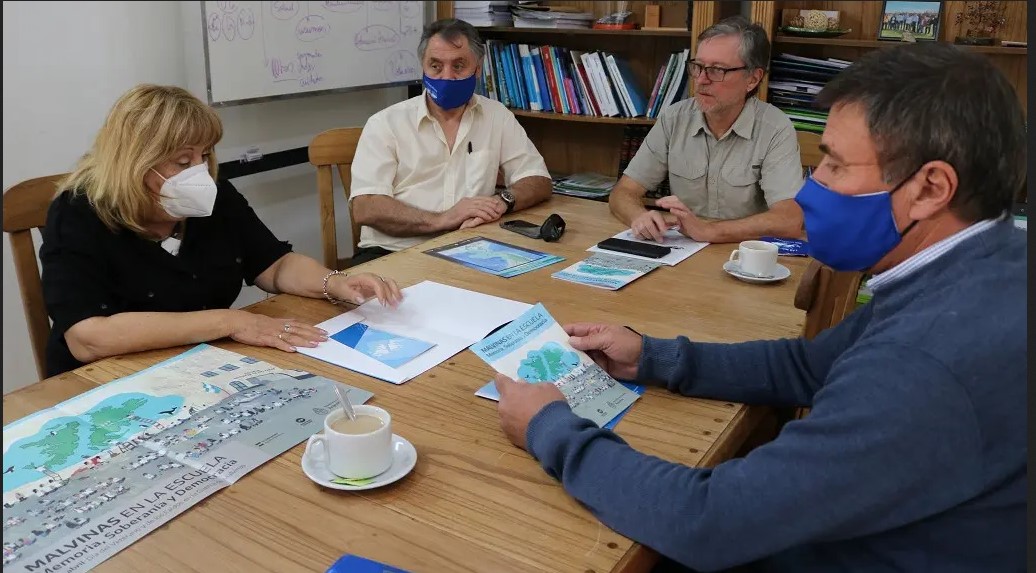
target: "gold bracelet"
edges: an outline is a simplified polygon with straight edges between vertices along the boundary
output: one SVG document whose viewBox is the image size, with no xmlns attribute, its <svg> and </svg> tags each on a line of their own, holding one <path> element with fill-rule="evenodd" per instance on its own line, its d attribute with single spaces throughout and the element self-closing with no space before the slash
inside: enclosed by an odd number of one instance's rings
<svg viewBox="0 0 1036 573">
<path fill-rule="evenodd" d="M 332 270 L 323 278 L 323 293 L 326 299 L 333 304 L 337 305 L 346 302 L 345 300 L 338 299 L 330 295 L 328 291 L 328 284 L 329 280 L 332 276 L 339 275 L 347 276 L 347 273 L 337 270 Z"/>
</svg>

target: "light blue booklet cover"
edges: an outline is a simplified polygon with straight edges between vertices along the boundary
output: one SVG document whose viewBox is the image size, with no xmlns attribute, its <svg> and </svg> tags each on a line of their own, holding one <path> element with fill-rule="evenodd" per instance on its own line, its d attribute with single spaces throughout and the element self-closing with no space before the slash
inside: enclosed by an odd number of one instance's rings
<svg viewBox="0 0 1036 573">
<path fill-rule="evenodd" d="M 436 345 L 431 343 L 378 329 L 363 323 L 359 322 L 330 335 L 330 338 L 358 351 L 391 367 L 396 368 L 405 364 Z"/>
<path fill-rule="evenodd" d="M 424 251 L 427 254 L 464 265 L 470 268 L 505 278 L 509 278 L 562 261 L 564 257 L 524 248 L 479 236 Z"/>
<path fill-rule="evenodd" d="M 617 382 L 584 353 L 571 347 L 568 342 L 568 335 L 540 303 L 510 323 L 469 348 L 498 372 L 511 377 L 535 383 L 548 382 L 555 384 L 566 398 L 574 413 L 603 427 L 615 418 L 639 398 L 639 394 Z"/>
<path fill-rule="evenodd" d="M 653 262 L 631 257 L 598 253 L 594 253 L 585 259 L 551 275 L 552 277 L 571 282 L 612 290 L 617 290 L 659 267 L 661 263 Z"/>
</svg>

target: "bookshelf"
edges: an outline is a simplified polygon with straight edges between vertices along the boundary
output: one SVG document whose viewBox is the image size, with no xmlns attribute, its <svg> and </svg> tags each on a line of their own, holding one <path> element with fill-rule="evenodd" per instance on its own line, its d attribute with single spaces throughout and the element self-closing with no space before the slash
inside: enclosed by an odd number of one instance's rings
<svg viewBox="0 0 1036 573">
<path fill-rule="evenodd" d="M 664 1 L 658 2 L 628 1 L 628 9 L 634 13 L 633 21 L 642 25 L 647 4 L 658 4 L 661 9 L 660 29 L 632 30 L 554 29 L 502 27 L 477 27 L 483 40 L 498 40 L 502 42 L 557 46 L 580 51 L 606 51 L 624 59 L 633 73 L 635 82 L 645 96 L 650 96 L 659 69 L 668 62 L 670 53 L 689 48 L 694 41 L 699 5 L 710 14 L 719 14 L 710 2 Z M 628 126 L 650 127 L 656 122 L 653 118 L 604 117 L 511 109 L 543 157 L 550 171 L 561 174 L 595 172 L 607 175 L 617 175 L 624 134 Z M 542 2 L 546 5 L 566 5 L 601 17 L 616 10 L 617 2 L 559 0 Z M 454 1 L 440 1 L 436 2 L 436 18 L 453 17 Z M 728 3 L 736 6 L 724 8 L 726 12 L 734 13 L 738 3 Z"/>
<path fill-rule="evenodd" d="M 789 36 L 778 34 L 774 38 L 773 42 L 777 49 L 789 49 L 782 47 L 792 44 L 797 44 L 867 48 L 886 48 L 895 46 L 900 44 L 894 42 L 875 40 L 864 40 L 833 38 L 814 38 Z M 979 53 L 1002 55 L 1027 55 L 1027 48 L 1023 47 L 988 46 L 975 46 L 968 45 L 960 47 Z"/>
<path fill-rule="evenodd" d="M 877 39 L 884 2 L 822 1 L 754 1 L 747 3 L 753 20 L 763 25 L 772 39 L 772 56 L 783 53 L 813 58 L 836 58 L 853 61 L 871 50 L 897 46 L 899 42 Z M 852 31 L 838 38 L 814 38 L 780 34 L 781 12 L 786 9 L 840 10 L 840 27 Z M 1027 106 L 1027 48 L 995 46 L 962 46 L 963 48 L 987 55 L 1006 76 L 1015 89 L 1024 111 Z M 1007 24 L 997 34 L 999 40 L 1027 41 L 1027 2 L 1005 2 Z M 954 20 L 969 4 L 964 1 L 942 1 L 938 41 L 952 43 L 960 31 Z M 803 156 L 816 156 L 819 152 L 815 147 L 820 137 L 799 137 Z M 757 96 L 768 102 L 769 74 Z"/>
</svg>

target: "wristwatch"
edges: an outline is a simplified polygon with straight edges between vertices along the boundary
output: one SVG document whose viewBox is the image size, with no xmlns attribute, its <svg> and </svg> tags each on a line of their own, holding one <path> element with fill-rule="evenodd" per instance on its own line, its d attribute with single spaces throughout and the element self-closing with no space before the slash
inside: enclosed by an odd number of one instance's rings
<svg viewBox="0 0 1036 573">
<path fill-rule="evenodd" d="M 516 198 L 514 197 L 513 193 L 508 190 L 502 190 L 499 194 L 499 196 L 506 206 L 505 214 L 509 214 L 514 210 L 516 202 Z"/>
</svg>

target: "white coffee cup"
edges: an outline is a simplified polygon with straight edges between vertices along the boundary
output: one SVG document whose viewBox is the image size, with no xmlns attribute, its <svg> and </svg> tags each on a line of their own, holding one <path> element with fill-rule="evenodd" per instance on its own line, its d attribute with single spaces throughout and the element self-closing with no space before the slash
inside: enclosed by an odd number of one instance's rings
<svg viewBox="0 0 1036 573">
<path fill-rule="evenodd" d="M 379 407 L 367 405 L 356 405 L 352 407 L 357 417 L 370 416 L 378 418 L 382 423 L 376 430 L 361 434 L 350 434 L 339 432 L 331 427 L 334 422 L 344 417 L 344 412 L 339 407 L 325 417 L 323 434 L 315 434 L 309 438 L 307 448 L 317 461 L 325 463 L 332 473 L 343 478 L 360 479 L 373 477 L 388 470 L 392 463 L 392 438 L 391 417 L 388 412 Z"/>
<path fill-rule="evenodd" d="M 746 274 L 766 278 L 774 276 L 776 272 L 778 249 L 777 245 L 764 241 L 750 240 L 741 242 L 737 250 L 732 251 L 729 260 L 738 262 L 741 271 Z"/>
</svg>

